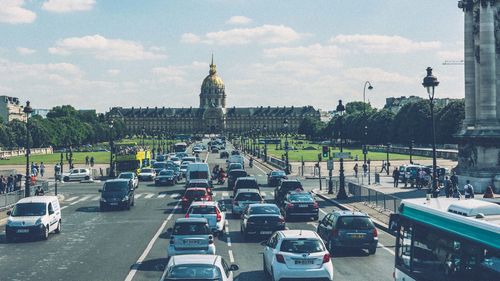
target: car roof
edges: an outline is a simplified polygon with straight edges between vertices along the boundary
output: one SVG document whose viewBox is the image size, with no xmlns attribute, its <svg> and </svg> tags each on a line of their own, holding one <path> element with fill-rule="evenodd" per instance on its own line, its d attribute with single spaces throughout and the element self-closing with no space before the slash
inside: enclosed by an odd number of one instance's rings
<svg viewBox="0 0 500 281">
<path fill-rule="evenodd" d="M 365 217 L 369 217 L 366 213 L 354 211 L 335 211 L 332 213 L 338 214 L 340 216 L 354 216 Z"/>
<path fill-rule="evenodd" d="M 247 176 L 245 177 L 240 177 L 236 180 L 238 181 L 243 180 L 252 180 L 256 181 L 256 178 L 252 176 Z"/>
<path fill-rule="evenodd" d="M 189 187 L 186 189 L 186 193 L 188 191 L 197 190 L 201 190 L 206 191 L 206 188 L 202 187 Z"/>
<path fill-rule="evenodd" d="M 302 194 L 307 194 L 312 196 L 312 194 L 310 192 L 302 190 L 292 190 L 294 191 L 290 191 L 287 193 L 291 195 Z"/>
<path fill-rule="evenodd" d="M 243 188 L 245 189 L 238 189 L 236 194 L 245 193 L 256 193 L 260 194 L 260 191 L 257 189 L 249 189 Z"/>
<path fill-rule="evenodd" d="M 281 230 L 283 231 L 278 231 L 281 235 L 282 237 L 286 239 L 295 238 L 313 238 L 320 239 L 320 238 L 316 232 L 311 230 Z"/>
<path fill-rule="evenodd" d="M 179 223 L 207 223 L 207 219 L 205 218 L 195 218 L 189 217 L 191 218 L 177 218 L 175 222 L 176 224 Z"/>
<path fill-rule="evenodd" d="M 271 206 L 279 208 L 278 207 L 276 204 L 270 203 L 256 203 L 254 204 L 250 204 L 247 206 L 252 207 L 260 207 Z"/>
<path fill-rule="evenodd" d="M 136 174 L 133 172 L 121 172 L 120 175 L 123 174 Z"/>
<path fill-rule="evenodd" d="M 116 178 L 118 179 L 110 179 L 105 181 L 105 183 L 116 182 L 123 182 L 128 183 L 129 181 L 129 179 L 122 179 Z"/>
<path fill-rule="evenodd" d="M 214 265 L 219 258 L 220 260 L 220 256 L 216 255 L 198 254 L 189 254 L 187 255 L 176 255 L 171 257 L 173 266 L 174 265 L 189 264 L 207 264 Z"/>
<path fill-rule="evenodd" d="M 44 203 L 51 202 L 58 199 L 57 196 L 33 196 L 25 198 L 19 200 L 17 203 Z"/>
<path fill-rule="evenodd" d="M 193 179 L 188 182 L 192 183 L 190 182 L 195 183 L 208 183 L 208 180 L 204 179 Z"/>
<path fill-rule="evenodd" d="M 201 206 L 205 205 L 210 206 L 216 206 L 217 204 L 217 202 L 211 201 L 196 201 L 191 203 L 191 207 L 196 206 Z"/>
</svg>

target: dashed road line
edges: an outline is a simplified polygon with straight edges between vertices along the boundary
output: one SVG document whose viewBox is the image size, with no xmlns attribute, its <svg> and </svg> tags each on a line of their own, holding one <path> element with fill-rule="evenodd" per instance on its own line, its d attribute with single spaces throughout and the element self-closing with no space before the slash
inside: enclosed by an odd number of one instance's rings
<svg viewBox="0 0 500 281">
<path fill-rule="evenodd" d="M 319 227 L 318 226 L 318 224 L 314 222 L 307 222 L 307 224 L 313 226 L 315 228 Z"/>
<path fill-rule="evenodd" d="M 232 250 L 228 250 L 229 258 L 230 258 L 230 262 L 233 263 L 235 262 Z"/>
<path fill-rule="evenodd" d="M 82 198 L 68 205 L 74 205 L 81 202 L 85 201 L 92 197 L 92 195 L 88 195 L 90 196 L 85 196 Z"/>
<path fill-rule="evenodd" d="M 135 194 L 134 197 L 136 199 L 142 196 L 144 194 L 142 193 L 138 193 L 140 194 Z"/>
<path fill-rule="evenodd" d="M 160 194 L 160 196 L 159 194 L 157 198 L 162 198 L 166 197 L 166 194 Z"/>
<path fill-rule="evenodd" d="M 148 198 L 146 199 L 151 198 L 156 195 L 154 194 L 150 193 L 152 194 L 148 194 L 143 198 Z"/>
<path fill-rule="evenodd" d="M 76 196 L 74 197 L 72 197 L 65 200 L 65 201 L 70 202 L 80 197 Z"/>
<path fill-rule="evenodd" d="M 102 197 L 99 195 L 97 196 L 96 196 L 90 199 L 91 201 L 95 201 L 100 199 Z"/>
<path fill-rule="evenodd" d="M 171 195 L 170 194 L 170 198 L 176 198 L 180 196 L 180 194 L 179 193 L 175 193 Z"/>
<path fill-rule="evenodd" d="M 321 212 L 325 215 L 329 214 L 320 208 L 319 209 L 320 213 Z"/>
<path fill-rule="evenodd" d="M 229 237 L 227 237 L 227 246 L 230 247 L 232 246 L 231 242 L 231 238 Z"/>
<path fill-rule="evenodd" d="M 393 255 L 395 255 L 395 252 L 392 250 L 383 245 L 382 243 L 378 242 L 379 247 L 380 246 L 387 251 Z"/>
<path fill-rule="evenodd" d="M 222 192 L 222 196 L 224 197 L 228 197 L 229 195 L 229 193 L 227 192 Z"/>
</svg>

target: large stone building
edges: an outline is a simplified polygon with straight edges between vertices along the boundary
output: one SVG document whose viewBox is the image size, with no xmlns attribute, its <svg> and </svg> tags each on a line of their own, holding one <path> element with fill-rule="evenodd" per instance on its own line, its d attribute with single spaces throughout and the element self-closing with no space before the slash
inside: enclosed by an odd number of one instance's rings
<svg viewBox="0 0 500 281">
<path fill-rule="evenodd" d="M 235 134 L 246 133 L 259 130 L 263 132 L 265 127 L 268 133 L 284 132 L 284 120 L 288 121 L 287 132 L 291 133 L 296 132 L 302 120 L 306 117 L 320 119 L 320 112 L 311 106 L 273 107 L 269 106 L 251 107 L 226 107 L 226 95 L 224 82 L 217 74 L 216 67 L 212 58 L 209 74 L 203 81 L 201 87 L 199 108 L 174 108 L 162 107 L 130 108 L 114 107 L 107 114 L 111 119 L 122 119 L 130 131 L 139 133 L 143 130 L 147 132 L 158 132 L 180 134 L 231 133 Z"/>
<path fill-rule="evenodd" d="M 26 122 L 26 115 L 23 111 L 24 109 L 23 105 L 21 105 L 19 100 L 17 97 L 1 96 L 0 97 L 0 116 L 2 119 L 4 123 L 11 122 L 9 121 L 15 120 L 19 120 L 23 122 Z"/>
<path fill-rule="evenodd" d="M 404 96 L 398 97 L 392 97 L 386 98 L 386 102 L 383 108 L 389 110 L 395 114 L 397 114 L 402 107 L 408 104 L 418 102 L 424 100 L 422 97 L 414 96 L 413 95 L 408 97 Z M 458 99 L 444 98 L 435 98 L 434 101 L 435 106 L 439 108 L 439 107 L 443 107 L 447 105 L 451 102 L 456 100 Z"/>
</svg>

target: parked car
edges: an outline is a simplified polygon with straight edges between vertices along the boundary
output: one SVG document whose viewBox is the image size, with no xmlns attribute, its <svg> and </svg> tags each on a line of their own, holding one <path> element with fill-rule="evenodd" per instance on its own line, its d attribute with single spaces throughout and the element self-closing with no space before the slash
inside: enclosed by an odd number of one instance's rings
<svg viewBox="0 0 500 281">
<path fill-rule="evenodd" d="M 299 180 L 282 180 L 279 186 L 275 188 L 274 193 L 274 198 L 275 202 L 277 205 L 281 205 L 285 195 L 290 191 L 297 190 L 304 190 L 303 186 Z"/>
<path fill-rule="evenodd" d="M 196 202 L 192 202 L 186 214 L 186 218 L 206 218 L 210 227 L 211 231 L 220 236 L 222 235 L 225 228 L 226 213 L 226 208 L 223 202 L 205 201 L 200 201 Z"/>
<path fill-rule="evenodd" d="M 280 230 L 284 230 L 286 226 L 285 220 L 281 213 L 279 208 L 274 204 L 262 204 L 249 204 L 242 214 L 240 224 L 240 230 L 246 240 L 252 235 L 270 235 L 274 232 Z"/>
<path fill-rule="evenodd" d="M 281 170 L 275 170 L 267 174 L 267 182 L 268 186 L 272 187 L 277 186 L 281 183 L 281 180 L 287 179 L 287 176 L 285 172 Z"/>
<path fill-rule="evenodd" d="M 286 230 L 275 232 L 267 242 L 261 244 L 265 246 L 263 254 L 263 266 L 265 275 L 272 276 L 273 280 L 297 279 L 306 280 L 333 280 L 333 266 L 330 258 L 330 254 L 326 248 L 321 238 L 314 231 L 306 230 Z"/>
<path fill-rule="evenodd" d="M 236 195 L 237 191 L 240 189 L 256 189 L 260 191 L 260 190 L 259 186 L 255 177 L 248 176 L 246 177 L 239 177 L 236 181 L 233 188 L 233 196 Z"/>
<path fill-rule="evenodd" d="M 187 188 L 182 198 L 181 199 L 181 205 L 184 212 L 188 209 L 192 202 L 199 201 L 212 201 L 212 192 L 207 190 L 206 188 L 200 187 L 194 187 L 190 188 Z"/>
<path fill-rule="evenodd" d="M 134 188 L 131 188 L 128 179 L 111 179 L 113 180 L 108 180 L 104 183 L 103 188 L 98 190 L 101 194 L 100 203 L 100 210 L 103 211 L 107 210 L 110 207 L 117 207 L 126 209 L 130 210 L 131 206 L 134 206 Z"/>
<path fill-rule="evenodd" d="M 155 178 L 156 174 L 154 169 L 150 168 L 142 168 L 140 171 L 139 175 L 138 177 L 140 181 L 153 181 Z"/>
<path fill-rule="evenodd" d="M 82 168 L 74 168 L 70 170 L 68 171 L 70 172 L 64 173 L 62 174 L 62 178 L 64 182 L 75 181 L 90 180 L 92 177 L 90 169 Z"/>
<path fill-rule="evenodd" d="M 156 176 L 155 181 L 155 185 L 175 185 L 177 182 L 176 176 L 173 170 L 163 170 Z"/>
<path fill-rule="evenodd" d="M 234 200 L 232 200 L 232 214 L 235 215 L 240 215 L 247 206 L 251 204 L 262 203 L 264 203 L 264 198 L 257 189 L 239 189 L 234 197 L 232 196 L 230 197 Z"/>
<path fill-rule="evenodd" d="M 233 272 L 239 269 L 238 265 L 234 264 L 229 265 L 221 256 L 200 254 L 195 254 L 193 255 L 182 255 L 174 256 L 170 258 L 161 278 L 161 281 L 181 280 L 216 281 L 233 281 L 234 280 Z"/>
<path fill-rule="evenodd" d="M 61 233 L 61 208 L 57 196 L 34 196 L 21 199 L 15 204 L 12 210 L 7 212 L 8 218 L 5 227 L 5 238 L 6 242 L 10 242 L 19 237 L 39 237 L 44 240 L 48 239 L 50 232 Z"/>
<path fill-rule="evenodd" d="M 378 243 L 378 232 L 369 216 L 366 214 L 361 212 L 343 211 L 335 211 L 328 214 L 318 223 L 317 232 L 326 243 L 329 250 L 333 253 L 340 248 L 352 248 L 367 249 L 370 254 L 375 254 Z"/>
<path fill-rule="evenodd" d="M 138 188 L 139 183 L 139 179 L 138 178 L 134 172 L 123 172 L 118 175 L 118 179 L 128 179 L 131 187 L 136 188 Z"/>
<path fill-rule="evenodd" d="M 170 242 L 167 251 L 167 256 L 171 257 L 176 255 L 185 254 L 216 254 L 216 248 L 214 242 L 214 238 L 208 225 L 208 221 L 204 218 L 177 218 L 173 229 L 169 229 L 170 234 Z"/>
<path fill-rule="evenodd" d="M 290 191 L 285 197 L 283 203 L 281 204 L 281 208 L 285 217 L 287 220 L 292 217 L 305 217 L 312 218 L 317 221 L 319 214 L 319 206 L 310 192 L 302 191 Z"/>
</svg>

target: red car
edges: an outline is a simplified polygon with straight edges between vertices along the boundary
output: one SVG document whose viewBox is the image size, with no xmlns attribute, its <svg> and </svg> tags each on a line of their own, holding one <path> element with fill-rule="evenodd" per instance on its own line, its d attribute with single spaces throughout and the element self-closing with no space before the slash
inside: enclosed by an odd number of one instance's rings
<svg viewBox="0 0 500 281">
<path fill-rule="evenodd" d="M 196 187 L 194 188 L 187 188 L 181 200 L 182 209 L 187 210 L 193 201 L 213 201 L 212 194 L 213 193 L 205 188 L 200 187 Z"/>
</svg>

